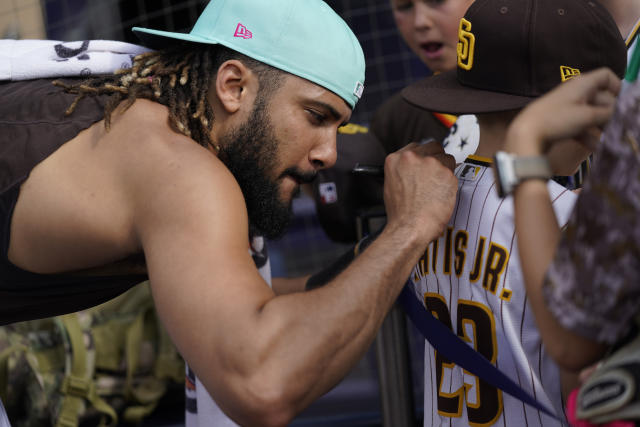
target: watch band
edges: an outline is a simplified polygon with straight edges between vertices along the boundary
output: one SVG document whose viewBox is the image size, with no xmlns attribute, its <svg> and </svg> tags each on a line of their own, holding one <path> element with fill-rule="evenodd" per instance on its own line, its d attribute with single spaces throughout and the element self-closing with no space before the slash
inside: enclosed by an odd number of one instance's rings
<svg viewBox="0 0 640 427">
<path fill-rule="evenodd" d="M 545 156 L 528 156 L 524 157 L 514 157 L 514 162 L 513 162 L 515 173 L 519 182 L 529 179 L 550 179 L 552 176 L 551 168 L 547 159 Z"/>
</svg>

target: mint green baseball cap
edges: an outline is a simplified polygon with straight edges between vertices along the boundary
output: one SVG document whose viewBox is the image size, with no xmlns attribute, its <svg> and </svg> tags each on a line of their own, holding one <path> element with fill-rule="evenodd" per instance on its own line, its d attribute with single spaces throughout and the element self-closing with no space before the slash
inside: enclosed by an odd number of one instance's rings
<svg viewBox="0 0 640 427">
<path fill-rule="evenodd" d="M 198 19 L 190 33 L 177 33 L 136 27 L 132 29 L 145 45 L 153 49 L 165 48 L 179 40 L 207 44 L 220 44 L 259 61 L 306 79 L 328 89 L 342 98 L 353 108 L 361 97 L 364 87 L 365 61 L 362 49 L 356 37 L 344 21 L 323 0 L 211 0 Z"/>
</svg>

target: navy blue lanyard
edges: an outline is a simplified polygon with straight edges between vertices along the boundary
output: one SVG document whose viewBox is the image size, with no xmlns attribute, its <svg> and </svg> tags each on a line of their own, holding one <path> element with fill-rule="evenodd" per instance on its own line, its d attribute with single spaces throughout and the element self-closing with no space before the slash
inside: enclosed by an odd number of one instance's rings
<svg viewBox="0 0 640 427">
<path fill-rule="evenodd" d="M 414 295 L 411 289 L 412 285 L 409 279 L 398 297 L 398 301 L 408 316 L 429 343 L 439 352 L 450 361 L 495 387 L 502 390 L 512 396 L 552 417 L 556 420 L 560 420 L 553 412 L 539 402 L 499 370 L 484 357 L 463 341 L 430 313 Z"/>
</svg>

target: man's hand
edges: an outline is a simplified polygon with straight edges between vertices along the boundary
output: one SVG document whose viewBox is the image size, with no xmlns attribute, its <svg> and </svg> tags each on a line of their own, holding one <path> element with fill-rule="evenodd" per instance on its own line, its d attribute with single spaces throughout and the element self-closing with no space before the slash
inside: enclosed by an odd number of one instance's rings
<svg viewBox="0 0 640 427">
<path fill-rule="evenodd" d="M 394 153 L 387 156 L 385 163 L 385 174 L 384 197 L 388 221 L 388 227 L 407 227 L 426 244 L 439 236 L 450 217 L 456 200 L 457 180 L 452 172 L 456 166 L 454 157 L 445 153 L 441 145 L 435 141 L 425 144 L 412 143 Z"/>
<path fill-rule="evenodd" d="M 578 76 L 567 82 L 562 84 L 524 109 L 511 124 L 508 133 L 505 147 L 507 151 L 522 155 L 537 155 L 546 153 L 555 142 L 570 139 L 576 140 L 592 151 L 599 140 L 599 128 L 607 122 L 614 111 L 616 98 L 621 86 L 620 80 L 610 69 L 602 68 Z"/>
</svg>

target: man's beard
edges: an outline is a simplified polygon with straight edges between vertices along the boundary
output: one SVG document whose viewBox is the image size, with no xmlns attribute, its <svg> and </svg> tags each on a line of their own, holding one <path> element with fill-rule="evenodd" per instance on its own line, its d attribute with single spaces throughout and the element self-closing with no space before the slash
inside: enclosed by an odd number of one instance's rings
<svg viewBox="0 0 640 427">
<path fill-rule="evenodd" d="M 251 236 L 259 235 L 272 239 L 282 237 L 292 217 L 292 201 L 285 202 L 280 199 L 278 181 L 287 176 L 291 176 L 301 181 L 309 182 L 315 175 L 303 174 L 295 168 L 288 168 L 275 181 L 269 178 L 273 173 L 278 165 L 277 156 L 280 143 L 275 136 L 271 122 L 266 111 L 266 104 L 264 99 L 258 98 L 250 116 L 246 122 L 222 137 L 219 142 L 220 146 L 219 157 L 231 172 L 239 184 L 244 196 L 249 219 L 249 231 Z"/>
</svg>

